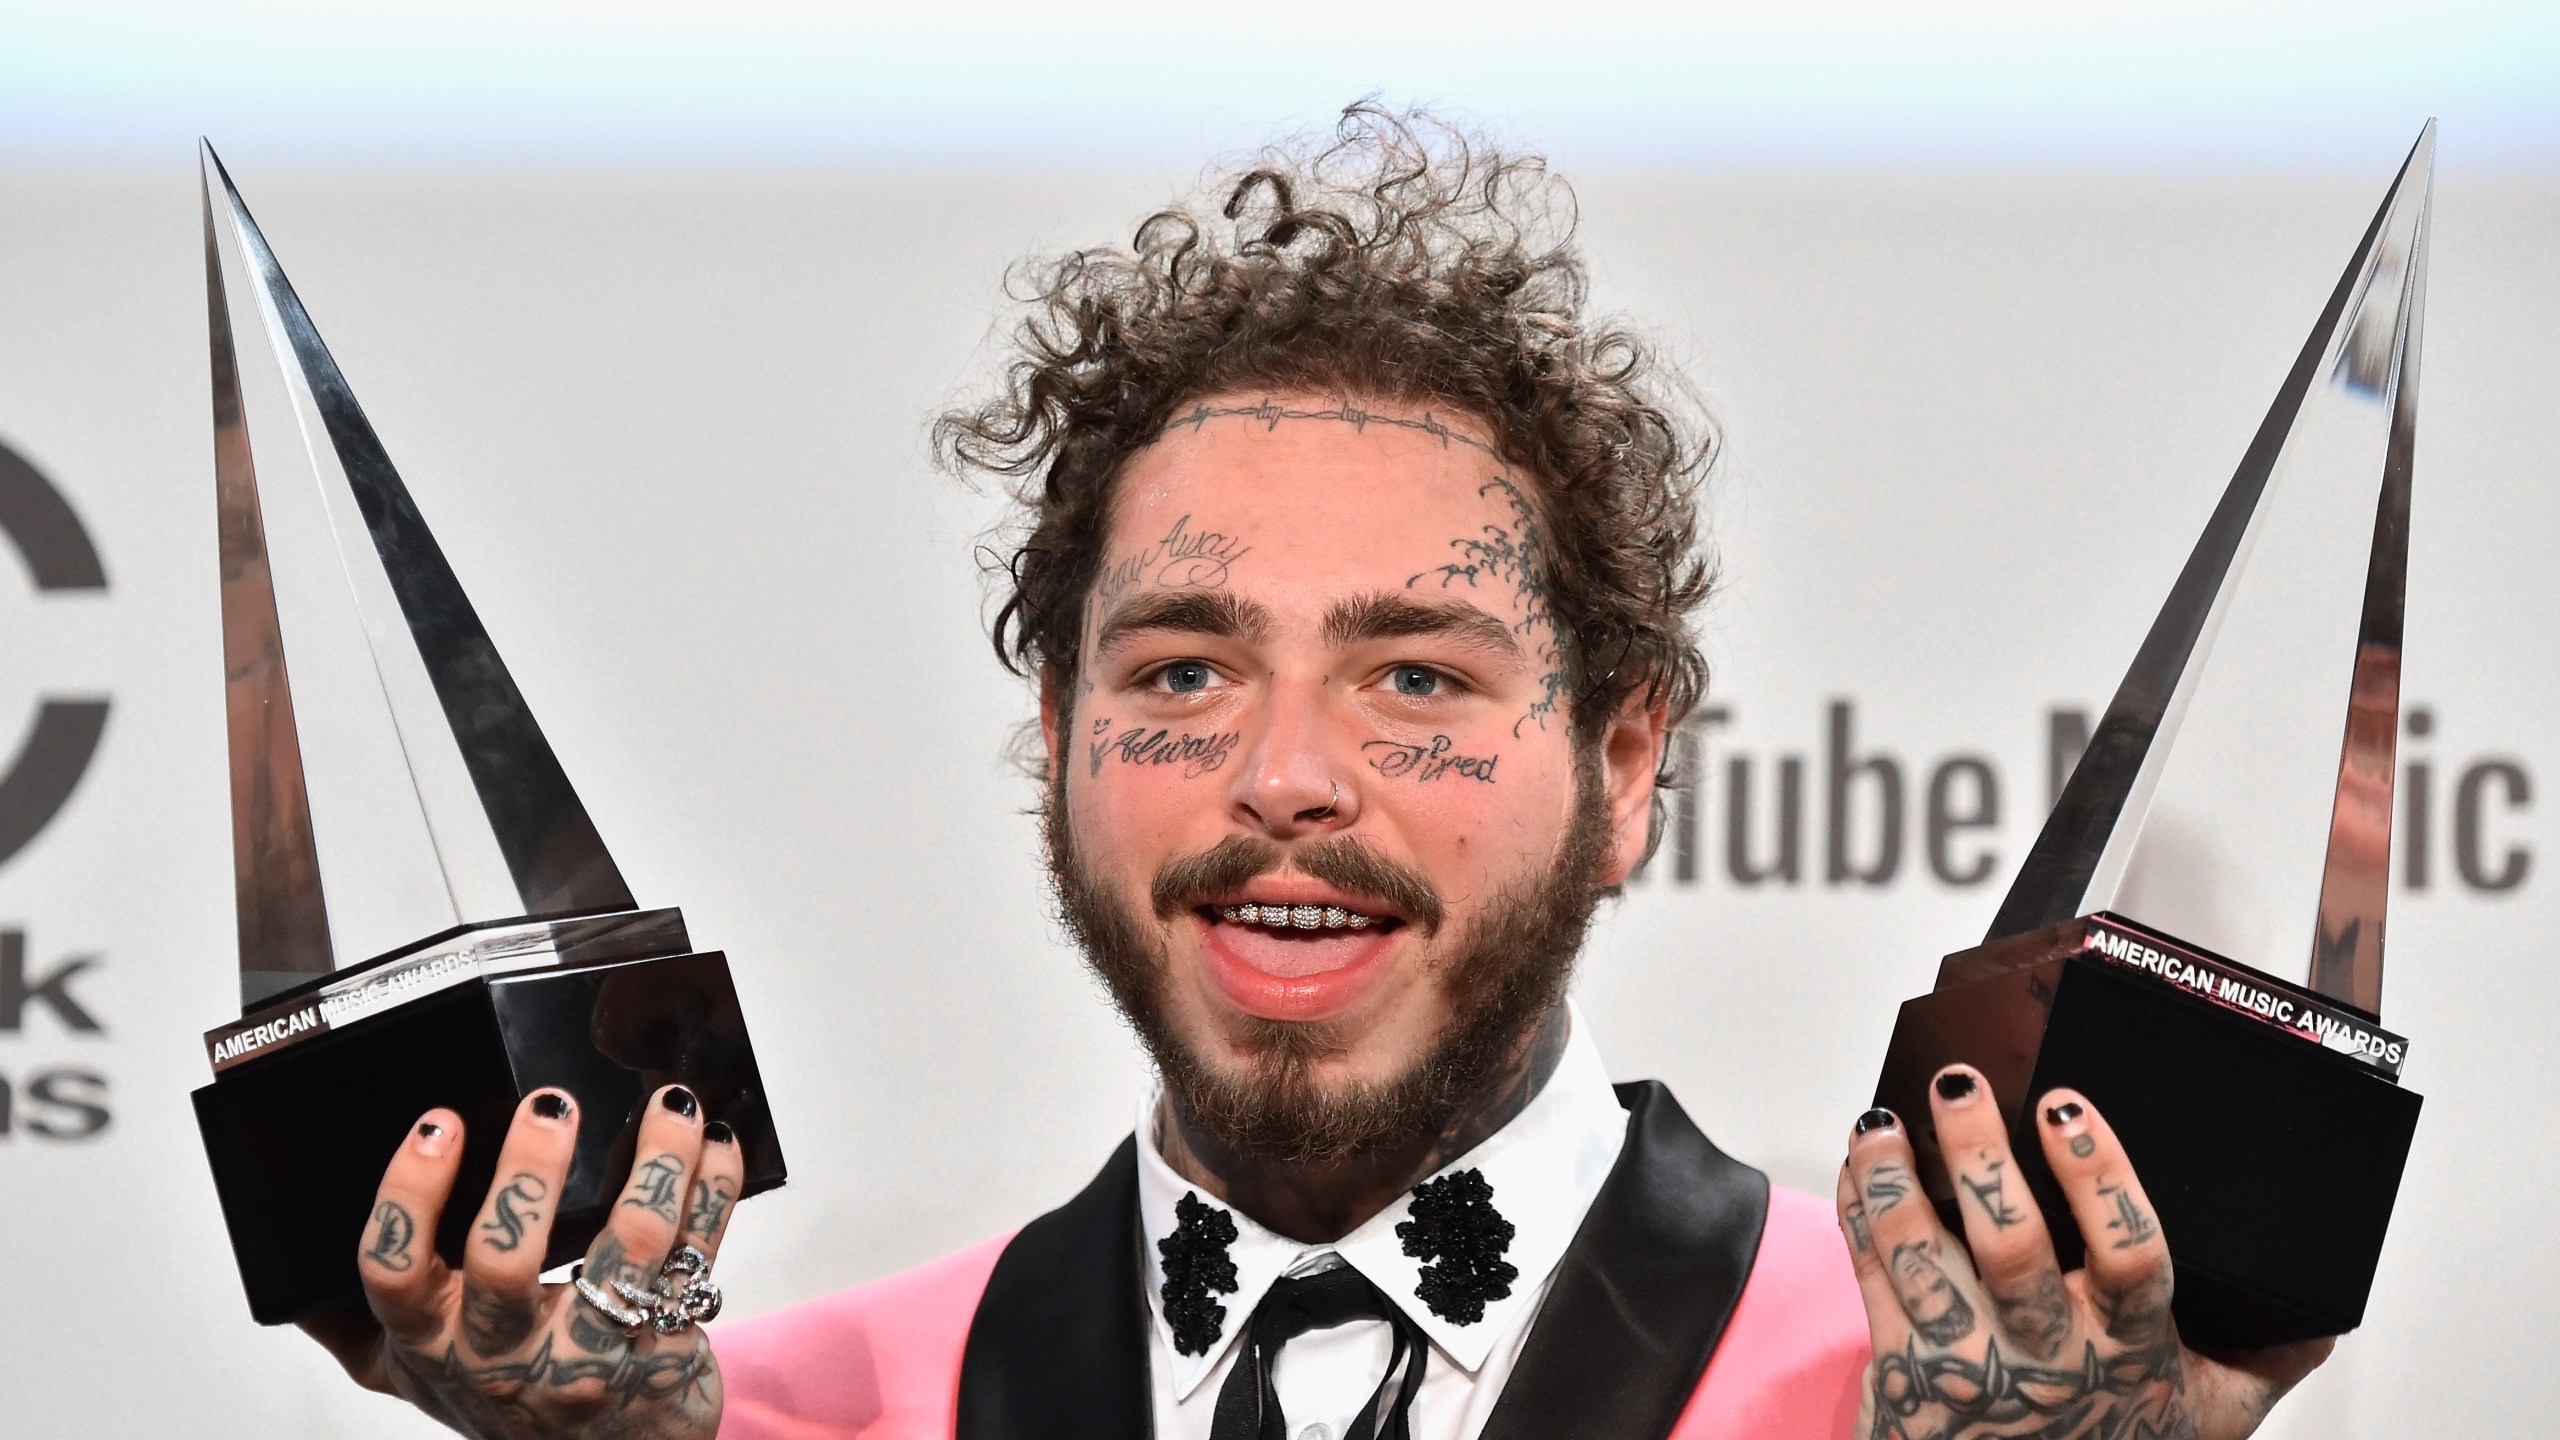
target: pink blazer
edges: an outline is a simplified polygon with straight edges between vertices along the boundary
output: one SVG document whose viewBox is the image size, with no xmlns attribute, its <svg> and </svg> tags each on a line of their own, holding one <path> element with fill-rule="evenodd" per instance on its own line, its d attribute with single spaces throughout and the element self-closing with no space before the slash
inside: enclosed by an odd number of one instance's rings
<svg viewBox="0 0 2560 1440">
<path fill-rule="evenodd" d="M 726 1395 L 721 1440 L 953 1440 L 962 1356 L 974 1312 L 1009 1234 L 882 1280 L 758 1318 L 722 1325 L 713 1334 Z M 1830 1203 L 1772 1186 L 1763 1236 L 1742 1296 L 1670 1440 L 1758 1440 L 1763 1437 L 1846 1437 L 1852 1433 L 1870 1348 L 1862 1304 Z"/>
</svg>

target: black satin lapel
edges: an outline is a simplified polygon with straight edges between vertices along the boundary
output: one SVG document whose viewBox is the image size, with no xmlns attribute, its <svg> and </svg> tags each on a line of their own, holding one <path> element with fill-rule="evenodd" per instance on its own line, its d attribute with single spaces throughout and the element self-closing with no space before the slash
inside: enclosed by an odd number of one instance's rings
<svg viewBox="0 0 2560 1440">
<path fill-rule="evenodd" d="M 1767 1216 L 1767 1177 L 1715 1149 L 1658 1081 L 1615 1087 L 1630 1115 L 1626 1145 L 1566 1254 L 1481 1440 L 1657 1440 L 1668 1435 L 1699 1381 L 1749 1276 Z"/>
<path fill-rule="evenodd" d="M 1135 1138 L 1125 1141 L 1091 1184 L 1071 1201 L 1025 1226 L 1000 1255 L 973 1318 L 962 1360 L 956 1440 L 1143 1440 L 1151 1426 L 1146 1326 L 1149 1314 L 1142 1295 Z"/>
</svg>

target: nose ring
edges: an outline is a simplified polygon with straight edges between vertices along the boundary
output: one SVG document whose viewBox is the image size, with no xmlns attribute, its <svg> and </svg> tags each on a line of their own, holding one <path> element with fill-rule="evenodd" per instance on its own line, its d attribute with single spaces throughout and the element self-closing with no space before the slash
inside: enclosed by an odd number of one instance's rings
<svg viewBox="0 0 2560 1440">
<path fill-rule="evenodd" d="M 1330 817 L 1334 812 L 1339 800 L 1339 785 L 1337 781 L 1333 783 L 1327 805 L 1309 813 L 1315 818 L 1323 818 Z"/>
</svg>

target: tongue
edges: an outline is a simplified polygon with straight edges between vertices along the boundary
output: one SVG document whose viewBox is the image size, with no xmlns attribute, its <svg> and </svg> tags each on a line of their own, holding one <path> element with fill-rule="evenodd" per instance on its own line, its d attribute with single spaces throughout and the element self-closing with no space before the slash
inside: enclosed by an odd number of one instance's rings
<svg viewBox="0 0 2560 1440">
<path fill-rule="evenodd" d="M 1375 938 L 1375 930 L 1354 932 L 1350 930 L 1276 931 L 1261 926 L 1227 925 L 1218 928 L 1232 955 L 1258 971 L 1281 978 L 1295 978 L 1340 969 L 1355 962 Z"/>
</svg>

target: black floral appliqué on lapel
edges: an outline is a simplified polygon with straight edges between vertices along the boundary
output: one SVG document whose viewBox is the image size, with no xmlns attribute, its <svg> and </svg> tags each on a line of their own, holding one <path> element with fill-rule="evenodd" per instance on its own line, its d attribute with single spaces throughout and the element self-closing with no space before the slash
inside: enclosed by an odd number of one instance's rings
<svg viewBox="0 0 2560 1440">
<path fill-rule="evenodd" d="M 1234 1293 L 1239 1287 L 1238 1270 L 1227 1252 L 1239 1233 L 1232 1215 L 1200 1200 L 1195 1192 L 1188 1192 L 1177 1201 L 1175 1232 L 1157 1243 L 1165 1276 L 1161 1296 L 1177 1352 L 1186 1355 L 1206 1354 L 1220 1338 L 1227 1309 L 1213 1298 L 1213 1293 Z"/>
<path fill-rule="evenodd" d="M 1502 1258 L 1517 1229 L 1492 1206 L 1492 1188 L 1477 1169 L 1467 1169 L 1414 1187 L 1409 1218 L 1395 1227 L 1405 1254 L 1425 1261 L 1416 1295 L 1436 1315 L 1460 1326 L 1482 1321 L 1487 1301 L 1507 1298 L 1519 1270 Z"/>
</svg>

